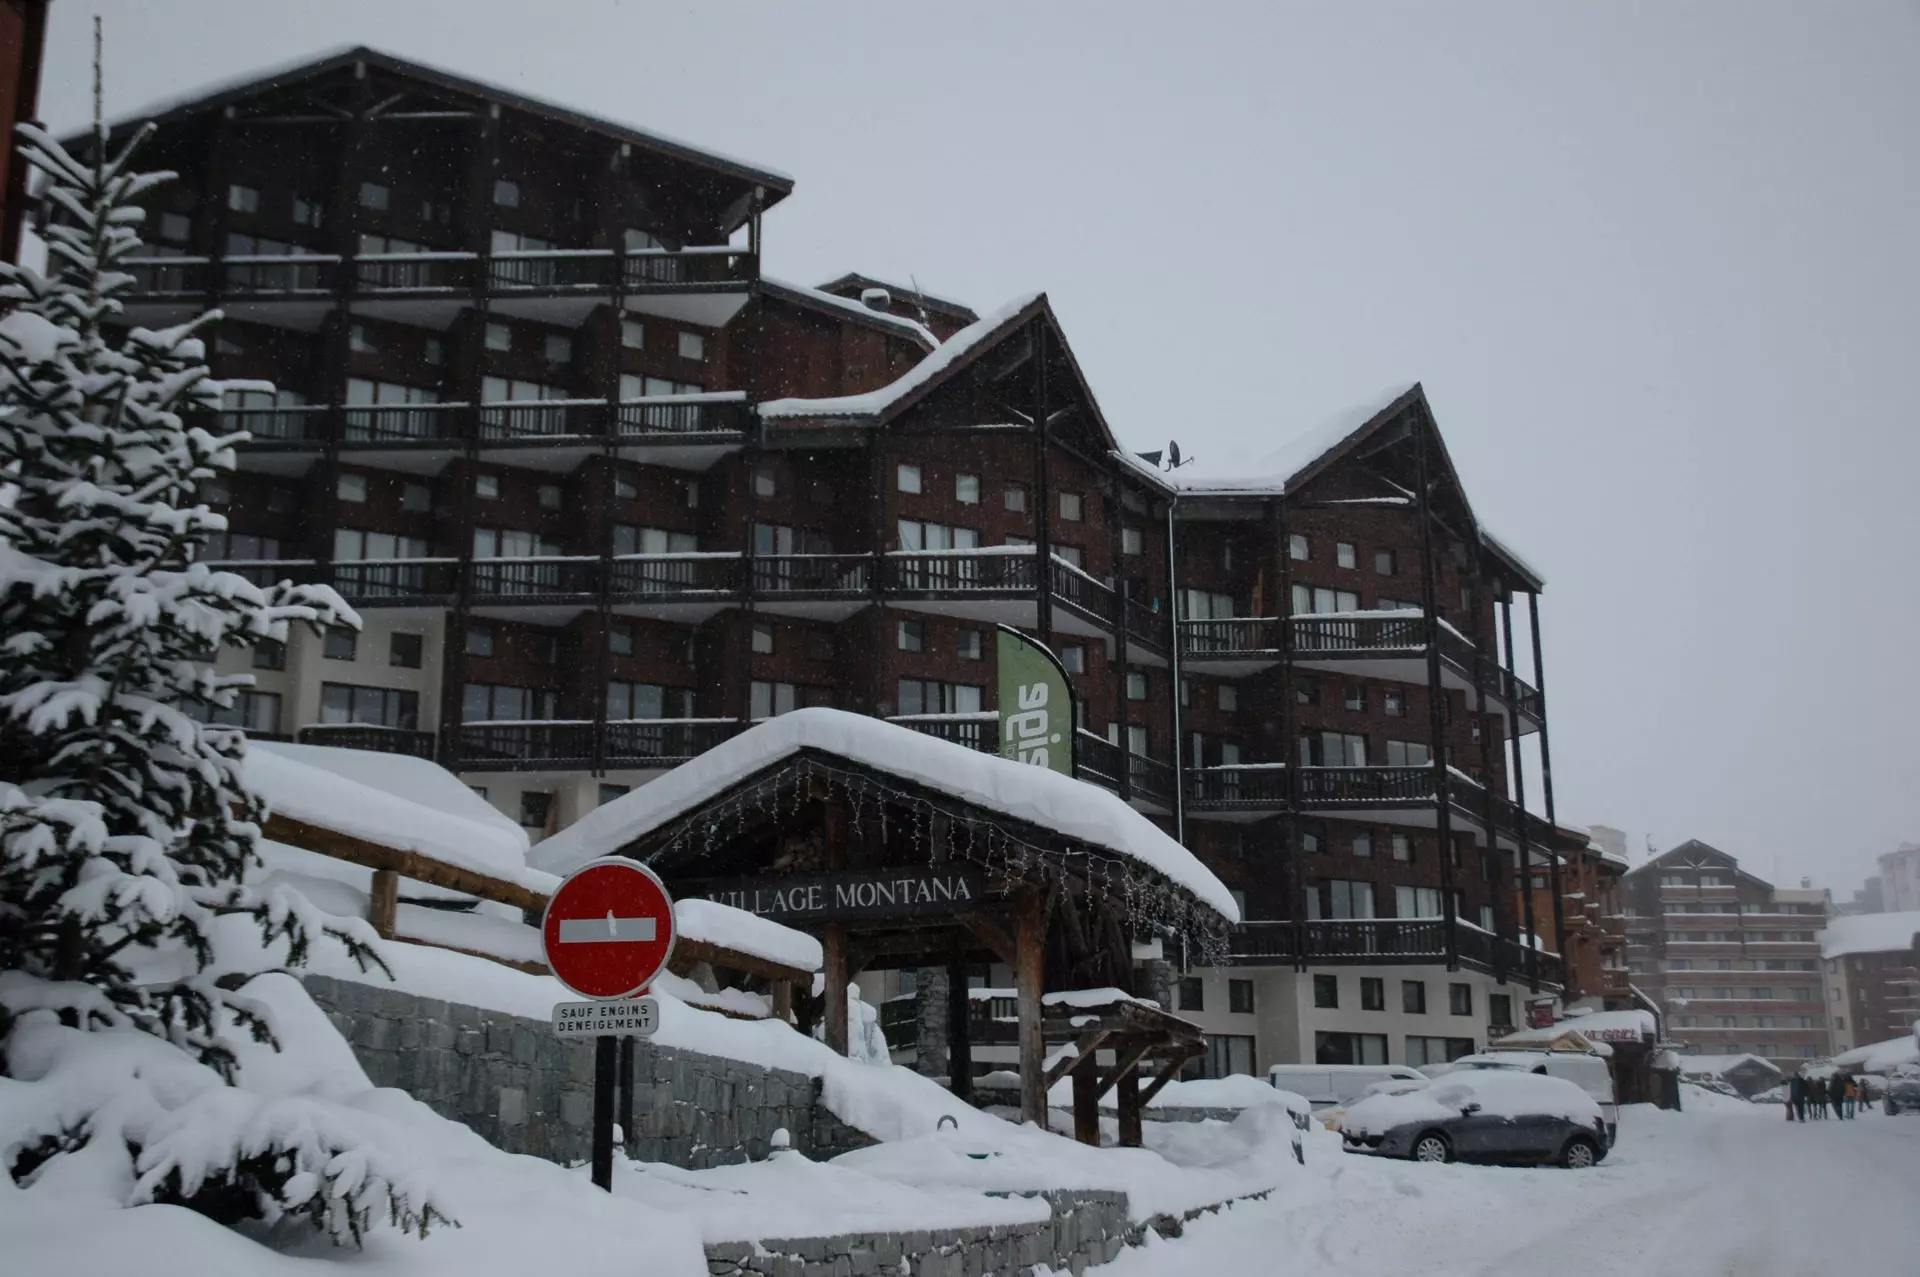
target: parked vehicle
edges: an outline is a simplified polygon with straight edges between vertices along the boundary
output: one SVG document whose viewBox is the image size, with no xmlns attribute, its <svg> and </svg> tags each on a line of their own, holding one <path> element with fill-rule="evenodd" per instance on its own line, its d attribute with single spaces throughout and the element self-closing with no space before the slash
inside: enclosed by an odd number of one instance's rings
<svg viewBox="0 0 1920 1277">
<path fill-rule="evenodd" d="M 1364 1097 L 1375 1083 L 1393 1080 L 1424 1081 L 1424 1076 L 1418 1070 L 1402 1065 L 1309 1065 L 1280 1064 L 1270 1067 L 1269 1082 L 1276 1088 L 1296 1093 L 1306 1098 L 1316 1111 L 1350 1104 Z"/>
<path fill-rule="evenodd" d="M 1890 1115 L 1896 1115 L 1902 1112 L 1920 1112 L 1920 1070 L 1892 1074 L 1886 1079 L 1883 1100 L 1885 1112 Z"/>
<path fill-rule="evenodd" d="M 1467 1070 L 1504 1069 L 1562 1078 L 1580 1087 L 1599 1105 L 1606 1122 L 1608 1147 L 1612 1145 L 1617 1134 L 1619 1110 L 1611 1069 L 1603 1056 L 1581 1052 L 1494 1050 L 1454 1060 L 1448 1075 L 1454 1077 Z M 1728 1088 L 1728 1094 L 1739 1094 Z"/>
<path fill-rule="evenodd" d="M 1430 1162 L 1460 1161 L 1493 1164 L 1552 1164 L 1574 1169 L 1591 1167 L 1604 1159 L 1608 1150 L 1605 1120 L 1598 1105 L 1581 1087 L 1564 1079 L 1501 1068 L 1456 1071 L 1424 1088 L 1398 1095 L 1376 1094 L 1354 1104 L 1343 1117 L 1342 1132 L 1346 1152 Z"/>
</svg>

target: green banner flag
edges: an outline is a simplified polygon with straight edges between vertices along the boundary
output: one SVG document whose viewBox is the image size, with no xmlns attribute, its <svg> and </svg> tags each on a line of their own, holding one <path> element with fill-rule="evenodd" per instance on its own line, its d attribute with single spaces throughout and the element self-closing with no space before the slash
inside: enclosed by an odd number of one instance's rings
<svg viewBox="0 0 1920 1277">
<path fill-rule="evenodd" d="M 1072 690 L 1063 666 L 1049 649 L 1008 626 L 1000 626 L 997 637 L 997 677 L 1001 757 L 1051 769 L 1071 777 L 1074 773 L 1074 736 L 1076 719 Z"/>
</svg>

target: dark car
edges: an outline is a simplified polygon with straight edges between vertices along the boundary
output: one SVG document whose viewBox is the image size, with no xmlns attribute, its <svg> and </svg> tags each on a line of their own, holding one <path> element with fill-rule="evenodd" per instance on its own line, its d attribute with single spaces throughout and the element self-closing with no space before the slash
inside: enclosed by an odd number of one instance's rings
<svg viewBox="0 0 1920 1277">
<path fill-rule="evenodd" d="M 1920 1071 L 1904 1072 L 1892 1074 L 1886 1081 L 1883 1101 L 1885 1112 L 1890 1115 L 1896 1115 L 1902 1112 L 1920 1112 Z"/>
<path fill-rule="evenodd" d="M 1576 1169 L 1590 1167 L 1605 1159 L 1608 1147 L 1605 1121 L 1596 1103 L 1579 1086 L 1558 1078 L 1500 1070 L 1445 1076 L 1426 1088 L 1402 1095 L 1375 1095 L 1349 1108 L 1341 1121 L 1345 1151 L 1429 1162 L 1457 1161 L 1491 1164 L 1552 1164 Z"/>
</svg>

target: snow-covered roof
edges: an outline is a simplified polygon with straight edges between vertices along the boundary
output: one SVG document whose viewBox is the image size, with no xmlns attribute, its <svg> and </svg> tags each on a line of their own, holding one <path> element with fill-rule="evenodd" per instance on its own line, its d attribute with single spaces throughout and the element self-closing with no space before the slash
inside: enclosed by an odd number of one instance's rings
<svg viewBox="0 0 1920 1277">
<path fill-rule="evenodd" d="M 760 282 L 778 292 L 785 292 L 807 303 L 848 314 L 911 337 L 930 352 L 940 345 L 939 339 L 925 325 L 914 319 L 869 307 L 860 301 L 815 288 L 775 279 L 762 275 Z"/>
<path fill-rule="evenodd" d="M 810 972 L 820 970 L 824 962 L 822 946 L 818 939 L 767 918 L 711 900 L 688 898 L 674 901 L 675 928 L 679 936 L 762 958 L 768 961 Z"/>
<path fill-rule="evenodd" d="M 926 385 L 981 346 L 1042 296 L 1033 292 L 1015 298 L 955 334 L 895 381 L 868 393 L 820 398 L 785 398 L 763 402 L 757 411 L 766 420 L 799 420 L 817 418 L 874 418 Z M 834 297 L 835 302 L 847 304 L 847 299 Z M 852 304 L 864 310 L 857 301 Z"/>
<path fill-rule="evenodd" d="M 870 288 L 885 288 L 894 299 L 910 299 L 927 310 L 941 312 L 966 323 L 974 322 L 980 317 L 971 307 L 926 291 L 913 284 L 902 285 L 856 272 L 849 272 L 819 286 L 821 290 L 831 292 L 837 289 L 848 288 L 864 291 Z"/>
<path fill-rule="evenodd" d="M 1175 471 L 1170 480 L 1185 495 L 1281 495 L 1300 474 L 1415 390 L 1415 386 L 1406 386 L 1372 398 L 1335 415 L 1254 462 L 1212 474 L 1187 475 Z"/>
<path fill-rule="evenodd" d="M 1862 1046 L 1835 1056 L 1832 1063 L 1837 1068 L 1860 1072 L 1883 1073 L 1908 1064 L 1920 1064 L 1920 1036 L 1910 1035 Z"/>
<path fill-rule="evenodd" d="M 1573 1029 L 1594 1040 L 1606 1040 L 1608 1036 L 1623 1033 L 1630 1033 L 1650 1038 L 1657 1032 L 1657 1023 L 1654 1015 L 1646 1010 L 1631 1009 L 1627 1010 L 1603 1011 L 1580 1014 L 1570 1013 L 1553 1027 L 1560 1030 Z"/>
<path fill-rule="evenodd" d="M 986 754 L 864 715 L 824 708 L 808 708 L 766 720 L 595 811 L 534 847 L 529 859 L 540 868 L 563 874 L 596 857 L 614 854 L 643 835 L 802 750 L 811 749 L 835 755 L 1123 856 L 1166 877 L 1232 922 L 1240 921 L 1237 908 L 1226 886 L 1188 850 L 1115 795 L 1096 786 L 1046 769 Z"/>
<path fill-rule="evenodd" d="M 1830 919 L 1821 936 L 1823 956 L 1830 959 L 1852 954 L 1911 950 L 1914 946 L 1916 933 L 1920 933 L 1920 910 L 1888 913 L 1844 915 Z"/>
<path fill-rule="evenodd" d="M 1760 1056 L 1749 1053 L 1726 1055 L 1691 1055 L 1681 1054 L 1675 1056 L 1679 1070 L 1682 1074 L 1701 1075 L 1722 1075 L 1738 1067 L 1759 1068 L 1777 1075 L 1781 1072 L 1772 1062 Z"/>
<path fill-rule="evenodd" d="M 794 179 L 786 173 L 646 129 L 592 115 L 483 80 L 361 46 L 340 45 L 284 62 L 272 64 L 201 84 L 119 116 L 108 124 L 114 134 L 122 133 L 131 125 L 204 106 L 213 107 L 220 99 L 242 96 L 249 90 L 322 72 L 337 64 L 358 60 L 440 83 L 448 88 L 506 102 L 527 111 L 577 126 L 603 132 L 716 168 L 731 169 L 739 176 L 774 186 L 769 195 L 776 200 L 791 190 Z"/>
<path fill-rule="evenodd" d="M 507 880 L 536 891 L 551 892 L 558 880 L 527 866 L 528 839 L 524 831 L 489 806 L 448 771 L 426 760 L 400 755 L 270 742 L 250 742 L 243 764 L 243 782 L 266 801 L 272 813 L 402 851 L 418 852 L 452 865 Z"/>
</svg>

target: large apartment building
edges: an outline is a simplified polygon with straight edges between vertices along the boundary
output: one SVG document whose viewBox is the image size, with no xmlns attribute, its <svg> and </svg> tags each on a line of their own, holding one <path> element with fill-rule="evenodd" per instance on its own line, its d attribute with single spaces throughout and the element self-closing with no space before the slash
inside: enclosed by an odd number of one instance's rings
<svg viewBox="0 0 1920 1277">
<path fill-rule="evenodd" d="M 1836 917 L 1821 938 L 1835 1052 L 1911 1035 L 1920 1020 L 1920 910 Z"/>
<path fill-rule="evenodd" d="M 254 734 L 434 756 L 539 835 L 664 772 L 760 718 L 813 704 L 872 714 L 979 749 L 998 749 L 991 657 L 995 626 L 1017 626 L 1053 646 L 1079 696 L 1076 771 L 1163 823 L 1212 865 L 1245 902 L 1230 969 L 1187 973 L 1176 996 L 1216 1039 L 1215 1072 L 1244 1071 L 1282 1060 L 1429 1061 L 1481 1046 L 1533 991 L 1562 992 L 1561 931 L 1585 926 L 1584 903 L 1565 916 L 1562 853 L 1585 854 L 1586 837 L 1555 825 L 1534 569 L 1482 529 L 1418 385 L 1289 447 L 1257 479 L 1177 480 L 1116 440 L 1044 295 L 1021 298 L 988 315 L 851 273 L 816 290 L 762 274 L 763 218 L 793 186 L 778 173 L 360 48 L 166 109 L 150 160 L 184 175 L 157 192 L 128 321 L 152 325 L 220 306 L 211 357 L 217 376 L 272 380 L 276 393 L 235 396 L 221 424 L 253 432 L 233 479 L 206 492 L 231 519 L 219 559 L 254 577 L 331 583 L 361 612 L 363 630 L 252 654 L 258 685 L 237 717 Z M 1526 774 L 1518 738 L 1538 734 L 1543 775 Z M 1516 606 L 1532 639 L 1523 678 L 1512 634 Z"/>
<path fill-rule="evenodd" d="M 1828 893 L 1823 889 L 1777 887 L 1739 868 L 1734 856 L 1691 839 L 1625 874 L 1619 891 L 1626 910 L 1627 956 L 1632 981 L 1663 1010 L 1666 1036 L 1703 1055 L 1755 1054 L 1770 1059 L 1785 1071 L 1832 1052 L 1830 1027 L 1822 977 L 1822 934 L 1827 923 Z"/>
</svg>

